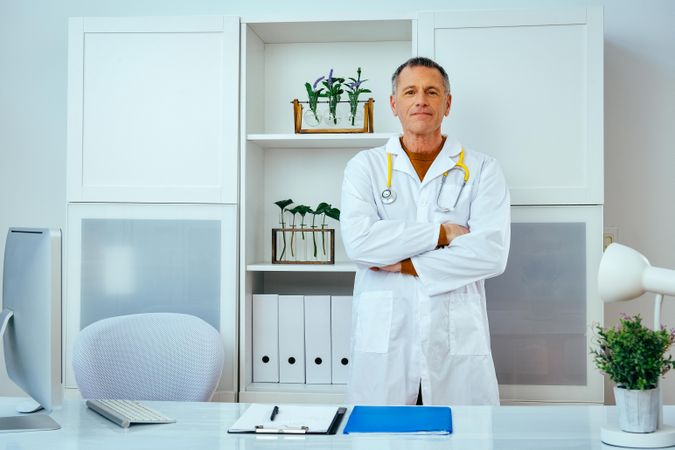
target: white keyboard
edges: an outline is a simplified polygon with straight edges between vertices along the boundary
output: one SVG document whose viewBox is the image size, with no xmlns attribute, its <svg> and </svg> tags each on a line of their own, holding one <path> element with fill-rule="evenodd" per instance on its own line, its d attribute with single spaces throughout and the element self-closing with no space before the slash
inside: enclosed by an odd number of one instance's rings
<svg viewBox="0 0 675 450">
<path fill-rule="evenodd" d="M 172 419 L 146 406 L 139 401 L 129 400 L 100 399 L 96 400 L 87 400 L 85 405 L 89 408 L 122 427 L 127 428 L 132 424 L 147 424 L 174 423 L 176 419 Z"/>
</svg>

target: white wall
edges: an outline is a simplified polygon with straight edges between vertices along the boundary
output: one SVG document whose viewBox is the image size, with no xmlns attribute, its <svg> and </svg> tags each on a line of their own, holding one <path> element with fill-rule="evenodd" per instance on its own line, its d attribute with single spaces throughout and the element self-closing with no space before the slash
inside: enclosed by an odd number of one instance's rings
<svg viewBox="0 0 675 450">
<path fill-rule="evenodd" d="M 421 0 L 417 2 L 394 0 L 342 0 L 339 9 L 348 14 L 399 14 L 422 10 L 532 8 L 596 5 L 605 6 L 605 224 L 619 228 L 619 241 L 639 249 L 656 265 L 675 268 L 675 236 L 673 232 L 675 179 L 670 172 L 675 165 L 675 57 L 675 2 L 668 0 L 578 0 L 573 1 L 535 0 Z M 79 0 L 0 0 L 0 254 L 4 254 L 4 234 L 9 226 L 66 227 L 65 191 L 67 18 L 71 16 L 104 16 L 226 14 L 248 16 L 298 17 L 319 16 L 326 10 L 325 3 L 313 1 L 280 2 L 276 0 L 254 0 L 239 3 L 225 0 Z M 646 298 L 636 302 L 606 307 L 606 324 L 616 324 L 620 312 L 640 312 L 646 320 L 651 321 L 651 300 Z M 671 375 L 664 383 L 666 403 L 675 403 L 675 376 Z M 0 396 L 20 393 L 6 377 L 0 372 Z M 671 326 L 675 326 L 675 302 L 666 302 L 664 318 Z"/>
</svg>

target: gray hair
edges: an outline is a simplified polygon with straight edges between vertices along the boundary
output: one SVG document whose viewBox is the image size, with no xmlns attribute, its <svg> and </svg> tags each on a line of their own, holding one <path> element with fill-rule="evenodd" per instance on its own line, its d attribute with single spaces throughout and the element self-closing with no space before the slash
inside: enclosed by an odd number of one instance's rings
<svg viewBox="0 0 675 450">
<path fill-rule="evenodd" d="M 433 68 L 439 71 L 443 79 L 445 88 L 447 93 L 450 94 L 450 84 L 448 75 L 444 68 L 436 62 L 429 58 L 423 57 L 414 57 L 409 59 L 398 67 L 395 71 L 392 77 L 392 95 L 396 94 L 398 78 L 403 69 L 407 67 L 411 68 L 414 67 L 422 67 Z"/>
</svg>

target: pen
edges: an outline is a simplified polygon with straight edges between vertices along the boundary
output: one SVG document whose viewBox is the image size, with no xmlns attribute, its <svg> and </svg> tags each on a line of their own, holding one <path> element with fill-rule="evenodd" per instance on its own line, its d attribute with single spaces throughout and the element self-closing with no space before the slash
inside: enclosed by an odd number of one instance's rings
<svg viewBox="0 0 675 450">
<path fill-rule="evenodd" d="M 279 412 L 279 408 L 278 406 L 274 406 L 270 417 L 270 421 L 274 421 L 274 420 L 276 416 Z"/>
</svg>

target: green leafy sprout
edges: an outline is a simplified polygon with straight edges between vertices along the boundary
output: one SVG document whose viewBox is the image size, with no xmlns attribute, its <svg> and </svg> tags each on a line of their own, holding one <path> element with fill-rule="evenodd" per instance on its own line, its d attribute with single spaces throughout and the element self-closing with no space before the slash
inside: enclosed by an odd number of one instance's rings
<svg viewBox="0 0 675 450">
<path fill-rule="evenodd" d="M 289 199 L 285 200 L 281 200 L 274 203 L 280 208 L 280 221 L 282 228 L 285 228 L 284 214 L 285 208 L 289 205 L 293 203 L 293 199 Z M 282 251 L 279 260 L 283 259 L 286 249 L 286 243 L 285 232 L 282 231 Z"/>
</svg>

